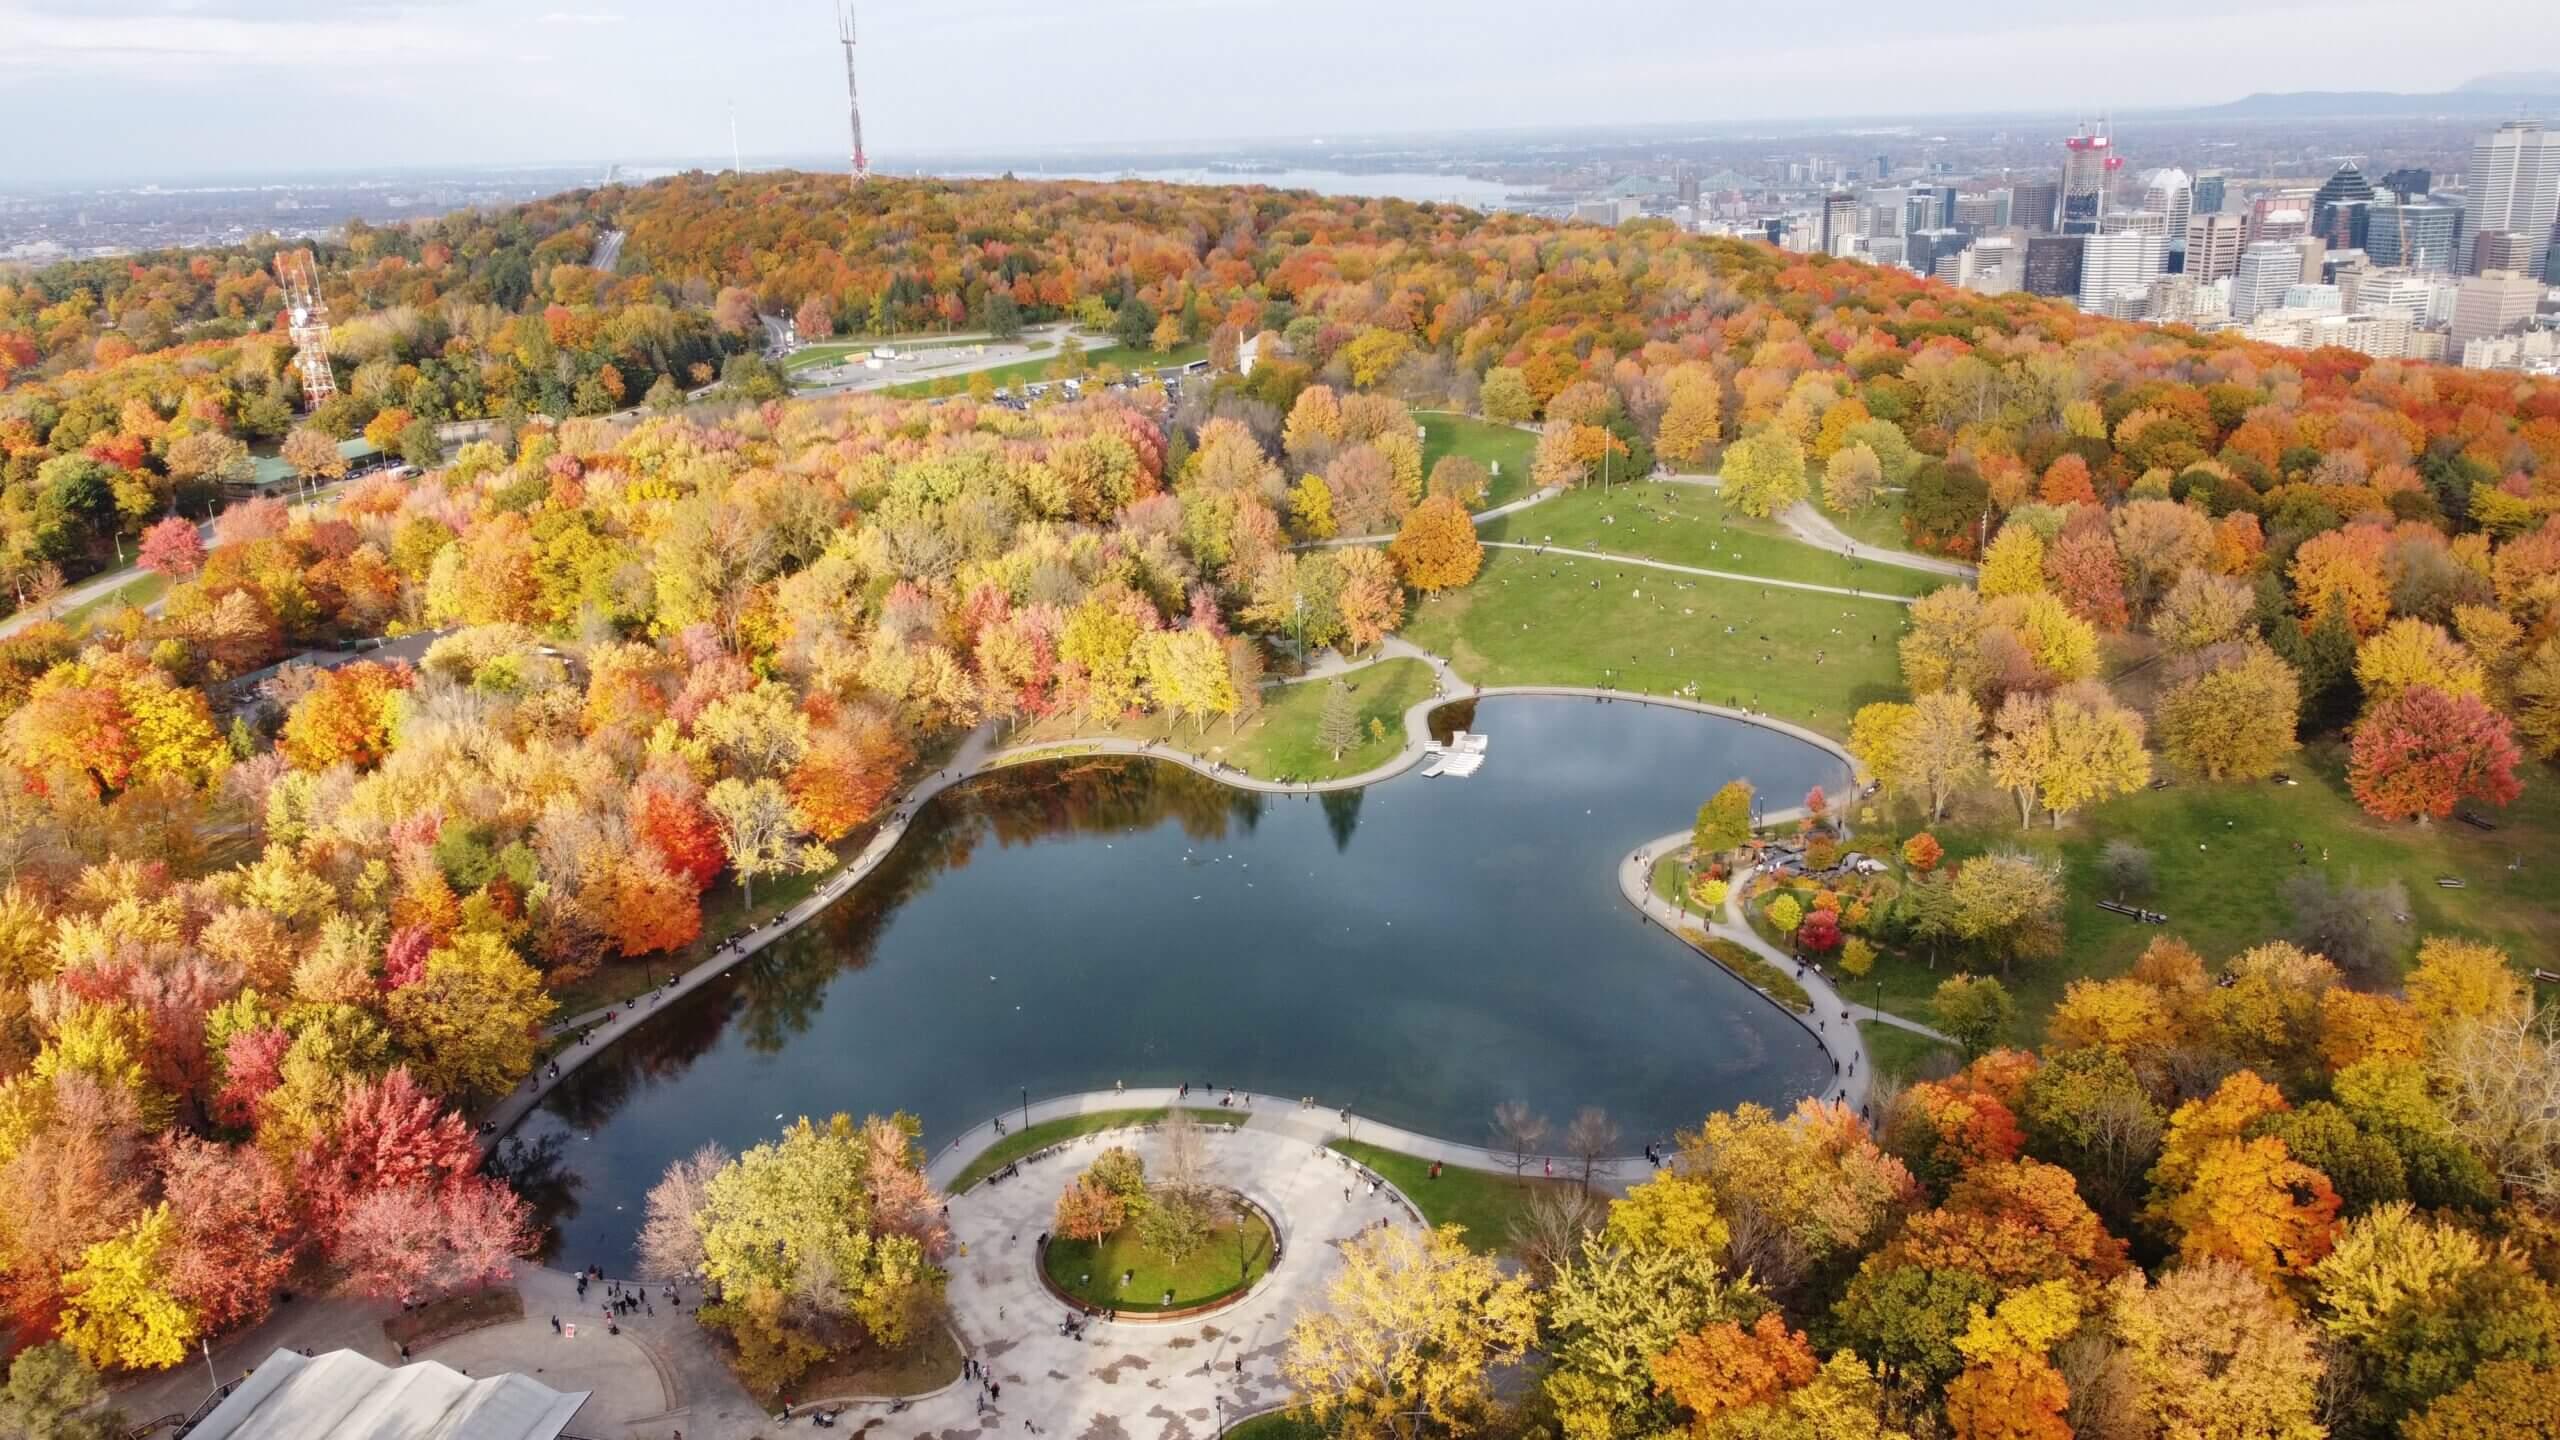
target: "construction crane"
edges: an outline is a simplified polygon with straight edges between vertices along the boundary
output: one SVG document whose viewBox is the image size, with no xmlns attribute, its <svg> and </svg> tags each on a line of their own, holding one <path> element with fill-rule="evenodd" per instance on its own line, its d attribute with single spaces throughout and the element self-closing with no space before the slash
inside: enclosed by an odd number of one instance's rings
<svg viewBox="0 0 2560 1440">
<path fill-rule="evenodd" d="M 311 250 L 304 248 L 276 253 L 273 267 L 285 294 L 289 337 L 297 348 L 293 361 L 300 376 L 305 412 L 315 410 L 338 395 L 327 354 L 329 328 L 326 308 L 319 291 L 317 268 Z"/>
<path fill-rule="evenodd" d="M 866 182 L 870 174 L 864 142 L 855 66 L 856 26 L 853 0 L 846 0 L 837 14 L 840 42 L 844 50 L 851 130 L 851 179 L 856 186 Z"/>
</svg>

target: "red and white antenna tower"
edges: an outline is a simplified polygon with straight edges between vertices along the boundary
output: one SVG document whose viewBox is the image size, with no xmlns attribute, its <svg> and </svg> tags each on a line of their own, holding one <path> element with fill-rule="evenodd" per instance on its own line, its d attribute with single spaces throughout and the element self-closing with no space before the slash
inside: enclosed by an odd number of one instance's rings
<svg viewBox="0 0 2560 1440">
<path fill-rule="evenodd" d="M 870 174 L 864 142 L 855 66 L 856 26 L 853 0 L 847 0 L 837 15 L 840 39 L 844 51 L 851 127 L 851 179 L 857 185 L 866 182 Z"/>
<path fill-rule="evenodd" d="M 294 361 L 298 372 L 306 411 L 315 410 L 338 394 L 327 356 L 328 316 L 319 291 L 317 270 L 311 250 L 305 248 L 279 252 L 274 257 L 274 269 L 285 292 L 289 336 L 297 348 Z"/>
</svg>

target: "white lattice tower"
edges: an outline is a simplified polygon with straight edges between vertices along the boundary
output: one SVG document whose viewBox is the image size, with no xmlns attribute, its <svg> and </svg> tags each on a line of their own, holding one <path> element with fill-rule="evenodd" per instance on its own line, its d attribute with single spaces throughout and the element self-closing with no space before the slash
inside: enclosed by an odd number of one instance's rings
<svg viewBox="0 0 2560 1440">
<path fill-rule="evenodd" d="M 306 248 L 276 253 L 275 272 L 285 292 L 288 333 L 296 348 L 294 361 L 300 380 L 306 411 L 315 410 L 338 394 L 327 356 L 328 316 L 319 291 L 317 270 L 311 251 Z"/>
<path fill-rule="evenodd" d="M 856 185 L 866 182 L 870 175 L 864 141 L 855 65 L 856 30 L 853 4 L 848 0 L 838 14 L 840 41 L 844 50 L 851 130 L 851 178 Z"/>
</svg>

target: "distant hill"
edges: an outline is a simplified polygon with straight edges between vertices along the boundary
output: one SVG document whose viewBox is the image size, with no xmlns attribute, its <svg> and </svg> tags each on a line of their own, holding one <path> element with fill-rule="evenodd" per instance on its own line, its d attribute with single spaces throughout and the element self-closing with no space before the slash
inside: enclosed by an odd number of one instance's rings
<svg viewBox="0 0 2560 1440">
<path fill-rule="evenodd" d="M 2219 106 L 2203 107 L 2194 114 L 2238 118 L 2300 118 L 2342 116 L 2474 115 L 2492 117 L 2523 114 L 2560 119 L 2560 72 L 2518 72 L 2480 77 L 2454 90 L 2430 93 L 2364 91 L 2261 92 Z"/>
</svg>

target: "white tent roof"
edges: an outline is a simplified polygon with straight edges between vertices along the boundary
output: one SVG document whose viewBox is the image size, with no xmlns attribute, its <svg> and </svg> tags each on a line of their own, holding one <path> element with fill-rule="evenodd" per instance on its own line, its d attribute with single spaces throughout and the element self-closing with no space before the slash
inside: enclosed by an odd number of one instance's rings
<svg viewBox="0 0 2560 1440">
<path fill-rule="evenodd" d="M 559 1392 L 514 1372 L 475 1379 L 431 1361 L 390 1368 L 348 1349 L 311 1357 L 280 1348 L 190 1432 L 190 1440 L 555 1440 L 592 1392 Z"/>
</svg>

